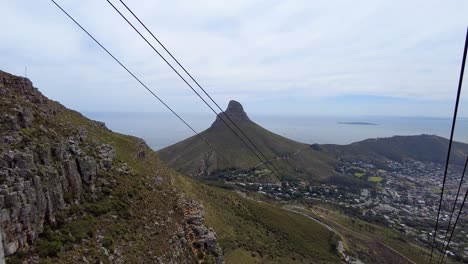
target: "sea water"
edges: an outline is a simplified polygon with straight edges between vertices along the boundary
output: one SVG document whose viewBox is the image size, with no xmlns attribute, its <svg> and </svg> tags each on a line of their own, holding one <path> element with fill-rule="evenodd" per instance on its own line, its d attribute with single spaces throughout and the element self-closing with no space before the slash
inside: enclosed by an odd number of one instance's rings
<svg viewBox="0 0 468 264">
<path fill-rule="evenodd" d="M 249 116 L 254 122 L 275 133 L 300 142 L 311 144 L 315 143 L 326 144 L 347 144 L 369 138 L 387 137 L 397 135 L 408 135 L 433 134 L 448 138 L 450 133 L 452 119 L 448 118 L 424 117 L 399 117 L 365 116 L 352 117 L 338 116 L 279 116 L 250 114 Z M 168 113 L 85 113 L 86 116 L 92 119 L 105 122 L 108 128 L 116 132 L 136 136 L 144 139 L 150 147 L 157 150 L 178 142 L 193 135 L 193 132 L 174 116 Z M 200 132 L 208 128 L 215 119 L 214 114 L 194 113 L 181 113 L 182 117 L 196 130 Z M 468 118 L 458 118 L 455 133 L 455 140 L 468 143 Z M 376 124 L 374 125 L 352 124 L 343 124 L 343 122 L 363 122 Z"/>
</svg>

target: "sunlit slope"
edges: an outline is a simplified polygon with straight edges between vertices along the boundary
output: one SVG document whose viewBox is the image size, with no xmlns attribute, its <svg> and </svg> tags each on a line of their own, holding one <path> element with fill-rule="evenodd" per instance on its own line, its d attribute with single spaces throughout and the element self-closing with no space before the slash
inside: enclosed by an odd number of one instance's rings
<svg viewBox="0 0 468 264">
<path fill-rule="evenodd" d="M 199 134 L 212 144 L 225 158 L 227 162 L 220 157 L 198 136 L 194 136 L 159 151 L 161 158 L 170 166 L 185 174 L 195 175 L 205 175 L 216 170 L 235 167 L 236 168 L 247 169 L 260 163 L 259 159 L 252 153 L 218 117 L 211 127 Z M 308 145 L 291 140 L 266 130 L 248 118 L 239 103 L 231 101 L 226 112 L 263 153 L 269 159 L 274 159 L 273 164 L 281 171 L 281 176 L 304 179 L 324 179 L 335 173 L 332 167 L 333 160 L 332 156 L 323 152 L 314 150 Z M 247 138 L 241 137 L 249 144 Z M 240 135 L 239 130 L 233 129 Z"/>
</svg>

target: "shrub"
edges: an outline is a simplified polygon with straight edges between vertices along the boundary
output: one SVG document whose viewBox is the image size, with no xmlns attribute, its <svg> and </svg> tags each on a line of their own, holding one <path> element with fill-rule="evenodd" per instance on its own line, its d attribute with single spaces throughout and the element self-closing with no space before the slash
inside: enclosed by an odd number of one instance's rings
<svg viewBox="0 0 468 264">
<path fill-rule="evenodd" d="M 329 236 L 329 240 L 330 250 L 331 252 L 336 253 L 338 252 L 338 247 L 340 239 L 339 236 L 333 233 Z"/>
<path fill-rule="evenodd" d="M 114 241 L 112 237 L 108 235 L 104 236 L 104 237 L 102 241 L 102 246 L 112 251 L 114 250 Z"/>
<path fill-rule="evenodd" d="M 114 199 L 105 199 L 101 201 L 96 203 L 89 203 L 85 205 L 85 209 L 90 213 L 95 216 L 99 216 L 107 213 L 113 211 L 119 212 L 127 209 L 128 208 L 128 204 L 120 200 Z"/>
<path fill-rule="evenodd" d="M 63 246 L 61 242 L 56 240 L 49 241 L 47 240 L 40 240 L 38 244 L 38 252 L 39 256 L 44 257 L 55 257 L 59 255 Z"/>
<path fill-rule="evenodd" d="M 197 256 L 199 259 L 203 259 L 204 257 L 204 253 L 203 252 L 199 252 L 198 251 Z"/>
<path fill-rule="evenodd" d="M 93 235 L 93 228 L 94 220 L 92 217 L 88 217 L 83 219 L 75 221 L 69 224 L 67 227 L 69 231 L 74 238 L 79 241 L 86 238 L 94 236 Z"/>
</svg>

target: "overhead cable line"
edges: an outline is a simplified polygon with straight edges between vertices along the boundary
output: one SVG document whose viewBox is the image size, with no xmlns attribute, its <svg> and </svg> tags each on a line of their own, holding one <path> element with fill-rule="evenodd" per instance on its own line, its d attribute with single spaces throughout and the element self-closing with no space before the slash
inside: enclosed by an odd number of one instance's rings
<svg viewBox="0 0 468 264">
<path fill-rule="evenodd" d="M 250 145 L 246 143 L 244 139 L 229 125 L 223 117 L 216 112 L 216 111 L 193 87 L 167 60 L 147 39 L 127 18 L 110 0 L 106 0 L 109 4 L 135 31 L 153 50 L 185 83 L 211 110 L 215 115 L 219 116 L 221 120 L 250 151 L 268 168 L 267 164 L 271 165 L 275 169 L 278 174 L 277 176 L 281 178 L 280 173 L 271 163 L 268 163 L 268 160 L 261 150 L 253 143 L 237 125 L 235 125 L 239 130 L 247 139 L 257 150 L 263 157 L 266 161 L 264 162 L 262 158 L 254 151 Z M 127 6 L 123 3 L 124 5 L 132 14 L 145 28 L 156 40 L 162 47 L 163 45 L 156 38 L 152 32 L 147 28 Z M 165 47 L 163 47 L 178 64 L 191 78 L 196 83 L 201 87 L 195 80 L 175 58 Z M 202 88 L 206 95 L 208 93 Z M 228 117 L 225 113 L 221 110 L 224 114 L 224 116 Z M 219 109 L 219 105 L 215 103 Z M 229 118 L 231 122 L 235 123 Z M 210 97 L 213 102 L 214 100 Z"/>
<path fill-rule="evenodd" d="M 446 255 L 453 236 L 461 214 L 467 198 L 468 194 L 468 187 L 465 192 L 464 198 L 461 205 L 460 209 L 459 209 L 457 217 L 448 240 L 442 253 L 442 255 L 441 259 L 439 263 L 443 263 L 443 261 Z"/>
<path fill-rule="evenodd" d="M 464 167 L 458 188 L 457 193 L 454 200 L 453 205 L 449 219 L 449 220 L 445 234 L 444 241 L 442 245 L 444 246 L 446 244 L 449 231 L 450 231 L 450 226 L 452 222 L 453 215 L 455 211 L 457 202 L 458 202 L 458 198 L 460 193 L 464 178 L 468 163 L 468 155 L 467 157 L 464 166 Z M 442 254 L 445 254 L 445 249 L 440 255 L 439 259 L 440 263 L 442 258 L 443 260 Z"/>
<path fill-rule="evenodd" d="M 158 96 L 146 85 L 136 76 L 119 60 L 106 48 L 89 32 L 79 23 L 68 13 L 56 2 L 54 0 L 50 0 L 67 16 L 80 28 L 91 38 L 109 55 L 126 71 L 136 80 L 149 92 L 181 121 L 191 130 L 198 136 L 218 155 L 227 162 L 229 161 L 221 154 L 201 135 L 191 126 L 178 114 Z"/>
<path fill-rule="evenodd" d="M 466 194 L 461 206 L 460 210 L 450 236 L 447 243 L 447 236 L 449 232 L 452 219 L 456 206 L 464 178 L 468 163 L 468 156 L 467 156 L 464 167 L 462 176 L 460 180 L 456 196 L 454 201 L 446 231 L 443 244 L 442 243 L 443 250 L 439 259 L 441 264 L 445 256 L 450 243 L 452 237 L 460 215 L 466 199 Z M 459 84 L 460 90 L 462 85 L 464 75 L 464 71 L 466 62 L 466 58 L 468 49 L 468 26 L 466 36 L 463 56 L 460 75 Z M 468 188 L 467 191 L 468 194 Z"/>
<path fill-rule="evenodd" d="M 166 47 L 153 33 L 145 24 L 127 5 L 123 0 L 119 0 L 121 3 L 132 15 L 145 29 L 153 38 L 170 56 L 181 68 L 191 79 L 203 92 L 216 106 L 240 132 L 254 147 L 262 156 L 266 160 L 268 161 L 268 159 L 255 143 L 251 140 L 237 124 L 225 112 L 219 105 L 210 95 L 199 83 L 188 71 L 173 55 Z M 270 163 L 273 168 L 279 173 L 280 173 L 278 169 L 271 163 Z"/>
<path fill-rule="evenodd" d="M 466 36 L 463 56 L 460 75 L 459 79 L 457 92 L 455 106 L 452 123 L 450 138 L 447 155 L 442 185 L 436 221 L 434 232 L 433 240 L 431 246 L 430 263 L 432 263 L 432 258 L 438 230 L 440 213 L 442 205 L 443 197 L 447 175 L 451 151 L 453 140 L 454 133 L 457 117 L 458 109 L 460 98 L 462 87 L 463 78 L 467 52 L 468 46 L 468 27 Z"/>
</svg>

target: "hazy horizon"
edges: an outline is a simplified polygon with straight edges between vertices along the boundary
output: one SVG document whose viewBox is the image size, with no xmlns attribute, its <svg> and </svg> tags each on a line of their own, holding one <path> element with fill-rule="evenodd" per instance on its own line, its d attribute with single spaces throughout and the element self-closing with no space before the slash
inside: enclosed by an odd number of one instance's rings
<svg viewBox="0 0 468 264">
<path fill-rule="evenodd" d="M 452 118 L 425 117 L 351 116 L 281 116 L 273 114 L 259 114 L 247 112 L 251 120 L 271 131 L 282 136 L 307 144 L 319 143 L 324 144 L 348 144 L 369 138 L 427 134 L 432 134 L 449 138 Z M 159 112 L 136 113 L 132 112 L 84 112 L 85 116 L 106 123 L 107 127 L 114 131 L 143 138 L 149 146 L 156 150 L 169 146 L 194 135 L 194 134 L 177 119 L 169 113 Z M 200 132 L 210 127 L 215 118 L 214 114 L 202 113 L 180 113 L 196 131 Z M 456 141 L 468 143 L 468 136 L 460 132 L 468 131 L 468 118 L 458 118 L 454 137 Z M 370 122 L 378 125 L 359 125 L 339 124 L 339 122 Z"/>
<path fill-rule="evenodd" d="M 334 115 L 307 113 L 278 113 L 256 112 L 251 113 L 247 112 L 248 115 L 272 116 L 285 117 L 292 117 L 290 116 L 299 117 L 347 117 L 351 118 L 356 117 L 356 118 L 375 117 L 405 118 L 411 118 L 444 119 L 448 119 L 452 120 L 452 115 L 443 116 L 431 115 L 378 115 L 380 114 L 355 115 L 351 114 L 347 115 Z M 115 111 L 85 111 L 87 110 L 79 112 L 85 115 L 98 113 L 101 114 L 164 114 L 173 115 L 166 111 Z M 181 112 L 177 112 L 181 114 L 200 115 L 216 118 L 213 112 L 196 112 L 185 111 Z M 468 116 L 457 116 L 457 121 L 463 120 L 468 121 Z M 172 117 L 176 118 L 175 116 Z"/>
</svg>

